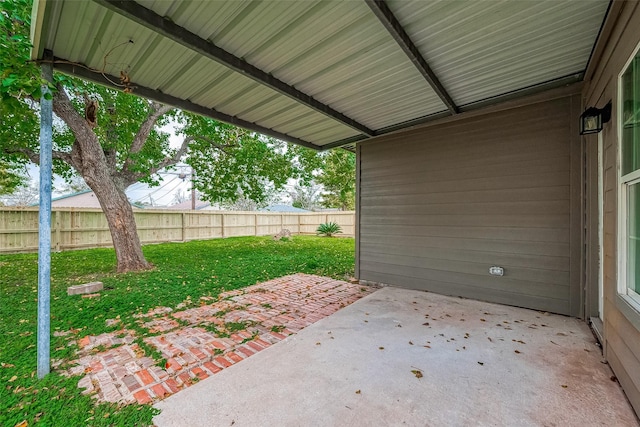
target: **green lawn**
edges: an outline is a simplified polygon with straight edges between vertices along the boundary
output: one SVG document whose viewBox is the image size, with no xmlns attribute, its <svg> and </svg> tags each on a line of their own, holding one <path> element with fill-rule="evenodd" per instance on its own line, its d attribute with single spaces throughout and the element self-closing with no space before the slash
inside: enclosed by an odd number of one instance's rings
<svg viewBox="0 0 640 427">
<path fill-rule="evenodd" d="M 200 296 L 216 296 L 221 292 L 250 285 L 273 278 L 298 272 L 322 275 L 343 279 L 352 275 L 354 267 L 354 240 L 343 238 L 334 239 L 295 235 L 290 241 L 274 241 L 269 237 L 248 237 L 154 245 L 144 247 L 145 257 L 157 267 L 152 271 L 141 273 L 115 274 L 115 256 L 112 249 L 96 249 L 52 254 L 51 293 L 51 324 L 54 331 L 74 331 L 74 339 L 126 327 L 137 330 L 141 339 L 143 333 L 131 316 L 158 306 L 174 307 L 187 300 L 197 304 Z M 42 381 L 36 380 L 37 254 L 0 255 L 0 426 L 13 426 L 27 420 L 29 426 L 36 425 L 58 426 L 111 425 L 121 426 L 150 425 L 154 412 L 150 406 L 129 405 L 122 408 L 106 404 L 96 405 L 95 400 L 80 394 L 77 384 L 80 377 L 66 378 L 54 372 Z M 101 280 L 105 287 L 99 298 L 89 299 L 66 295 L 67 286 Z M 52 359 L 72 360 L 77 348 L 68 337 L 51 337 Z M 123 321 L 120 325 L 108 329 L 104 320 L 118 317 Z"/>
</svg>

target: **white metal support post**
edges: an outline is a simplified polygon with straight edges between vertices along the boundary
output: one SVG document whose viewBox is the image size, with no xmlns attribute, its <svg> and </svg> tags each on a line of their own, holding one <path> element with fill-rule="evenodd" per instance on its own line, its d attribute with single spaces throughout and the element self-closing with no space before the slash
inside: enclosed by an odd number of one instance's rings
<svg viewBox="0 0 640 427">
<path fill-rule="evenodd" d="M 46 83 L 42 89 L 42 97 L 40 101 L 40 174 L 39 197 L 39 238 L 38 261 L 38 315 L 37 342 L 37 376 L 41 379 L 50 372 L 50 292 L 51 236 L 51 202 L 52 180 L 52 101 L 50 97 L 51 93 Z M 43 63 L 42 68 L 42 75 L 46 81 L 52 82 L 52 63 Z"/>
</svg>

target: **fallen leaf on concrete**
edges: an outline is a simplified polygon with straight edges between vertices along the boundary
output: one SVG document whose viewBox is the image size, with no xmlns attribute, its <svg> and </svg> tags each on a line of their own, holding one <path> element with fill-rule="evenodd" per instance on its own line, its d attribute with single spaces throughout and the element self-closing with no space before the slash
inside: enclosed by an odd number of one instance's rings
<svg viewBox="0 0 640 427">
<path fill-rule="evenodd" d="M 321 345 L 321 343 L 319 342 L 317 342 L 316 345 Z"/>
<path fill-rule="evenodd" d="M 568 385 L 564 384 L 560 386 L 563 388 L 568 388 Z"/>
<path fill-rule="evenodd" d="M 482 318 L 480 318 L 481 323 L 482 322 L 486 322 L 486 319 Z"/>
<path fill-rule="evenodd" d="M 521 354 L 522 353 L 518 350 L 513 351 L 517 354 Z"/>
<path fill-rule="evenodd" d="M 409 341 L 410 346 L 411 345 L 414 345 L 412 341 Z M 588 351 L 588 350 L 587 349 L 587 351 Z"/>
<path fill-rule="evenodd" d="M 361 394 L 361 390 L 357 390 L 356 389 L 355 394 Z"/>
<path fill-rule="evenodd" d="M 411 371 L 418 379 L 423 377 L 423 375 L 421 371 L 417 369 L 415 369 Z"/>
<path fill-rule="evenodd" d="M 384 347 L 380 346 L 382 347 L 379 347 L 379 350 L 384 350 Z"/>
<path fill-rule="evenodd" d="M 481 362 L 478 361 L 477 363 L 482 366 L 485 365 L 483 364 L 485 363 Z"/>
<path fill-rule="evenodd" d="M 423 323 L 424 326 L 429 326 L 429 322 L 425 322 L 427 323 Z"/>
<path fill-rule="evenodd" d="M 559 332 L 555 334 L 558 336 L 567 336 L 565 333 Z"/>
</svg>

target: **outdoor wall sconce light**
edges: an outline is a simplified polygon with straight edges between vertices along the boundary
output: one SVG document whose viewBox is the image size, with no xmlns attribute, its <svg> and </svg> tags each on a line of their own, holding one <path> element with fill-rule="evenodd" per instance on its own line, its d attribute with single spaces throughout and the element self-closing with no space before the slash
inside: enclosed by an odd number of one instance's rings
<svg viewBox="0 0 640 427">
<path fill-rule="evenodd" d="M 601 109 L 594 107 L 588 108 L 580 117 L 580 135 L 599 133 L 603 128 L 603 124 L 609 122 L 611 118 L 611 110 L 612 106 L 610 101 L 606 106 Z"/>
</svg>

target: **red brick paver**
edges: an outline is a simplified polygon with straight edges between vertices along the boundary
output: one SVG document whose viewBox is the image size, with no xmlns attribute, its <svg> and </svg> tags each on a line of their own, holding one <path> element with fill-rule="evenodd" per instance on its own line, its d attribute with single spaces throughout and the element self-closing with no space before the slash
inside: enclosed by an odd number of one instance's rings
<svg viewBox="0 0 640 427">
<path fill-rule="evenodd" d="M 72 375 L 85 374 L 78 384 L 85 394 L 93 394 L 98 400 L 124 404 L 136 402 L 144 404 L 163 398 L 232 366 L 282 340 L 288 336 L 354 302 L 375 289 L 315 275 L 294 274 L 238 290 L 222 293 L 217 301 L 208 296 L 198 299 L 199 307 L 176 311 L 168 307 L 160 307 L 135 316 L 141 326 L 149 330 L 150 336 L 144 339 L 145 343 L 154 347 L 163 355 L 166 361 L 161 368 L 134 343 L 134 332 L 127 330 L 83 338 L 79 341 L 80 357 L 67 372 Z M 98 346 L 104 346 L 106 350 L 93 355 Z"/>
</svg>

